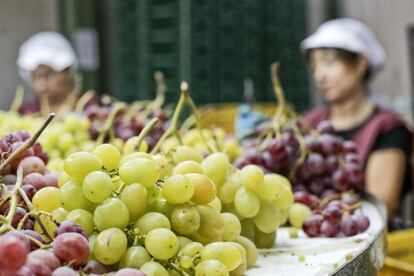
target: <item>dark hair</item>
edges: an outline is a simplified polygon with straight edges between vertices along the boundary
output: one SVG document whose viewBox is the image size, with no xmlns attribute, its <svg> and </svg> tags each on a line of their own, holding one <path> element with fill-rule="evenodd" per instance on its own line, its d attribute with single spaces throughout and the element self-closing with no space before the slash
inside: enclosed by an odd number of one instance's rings
<svg viewBox="0 0 414 276">
<path fill-rule="evenodd" d="M 322 49 L 328 49 L 333 51 L 335 55 L 336 59 L 337 58 L 346 64 L 349 65 L 353 66 L 354 65 L 358 62 L 361 57 L 361 55 L 357 53 L 338 48 L 319 48 Z M 372 76 L 372 72 L 370 67 L 367 67 L 367 69 L 363 77 L 363 82 L 368 82 Z M 310 53 L 312 49 L 310 49 L 310 50 L 306 52 L 305 56 L 308 63 L 310 62 Z"/>
</svg>

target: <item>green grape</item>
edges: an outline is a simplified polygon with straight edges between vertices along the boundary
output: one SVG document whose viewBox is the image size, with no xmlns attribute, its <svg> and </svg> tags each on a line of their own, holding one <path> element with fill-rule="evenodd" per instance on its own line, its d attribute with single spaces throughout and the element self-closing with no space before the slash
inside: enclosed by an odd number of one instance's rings
<svg viewBox="0 0 414 276">
<path fill-rule="evenodd" d="M 198 212 L 200 215 L 200 226 L 197 232 L 203 237 L 210 240 L 220 240 L 222 236 L 224 229 L 224 224 L 223 219 L 219 213 L 213 208 L 209 206 L 205 205 L 197 205 L 196 207 Z"/>
<path fill-rule="evenodd" d="M 139 269 L 143 264 L 150 261 L 151 257 L 145 248 L 141 246 L 133 246 L 129 248 L 128 248 L 125 254 L 122 258 L 119 265 L 119 268 L 125 268 L 127 267 Z"/>
<path fill-rule="evenodd" d="M 89 173 L 93 171 L 100 170 L 102 167 L 102 163 L 100 159 L 95 155 L 91 153 L 87 152 L 76 152 L 71 154 L 65 159 L 64 164 L 64 169 L 67 174 L 76 179 L 80 181 Z"/>
<path fill-rule="evenodd" d="M 162 154 L 158 154 L 153 156 L 152 155 L 154 162 L 160 167 L 161 173 L 161 177 L 159 178 L 163 179 L 166 177 L 171 175 L 173 169 L 172 162 L 169 161 L 167 157 Z"/>
<path fill-rule="evenodd" d="M 88 132 L 79 131 L 81 132 L 76 132 L 74 136 L 75 137 L 75 141 L 78 143 L 88 141 L 90 138 L 90 136 Z"/>
<path fill-rule="evenodd" d="M 241 261 L 242 263 L 246 261 L 247 252 L 246 251 L 244 247 L 240 244 L 236 242 L 227 242 L 230 243 L 236 247 L 241 255 L 242 261 Z"/>
<path fill-rule="evenodd" d="M 150 154 L 143 152 L 134 152 L 132 153 L 127 155 L 122 158 L 119 164 L 121 166 L 132 160 L 139 158 L 143 158 L 151 160 L 153 160 L 152 154 L 151 156 Z"/>
<path fill-rule="evenodd" d="M 63 208 L 61 207 L 59 207 L 51 212 L 53 219 L 59 223 L 62 223 L 65 219 L 66 221 L 66 217 L 69 212 Z"/>
<path fill-rule="evenodd" d="M 174 205 L 173 205 L 169 203 L 164 199 L 162 198 L 158 198 L 150 203 L 148 206 L 147 211 L 150 212 L 157 212 L 163 214 L 167 217 L 169 218 L 171 215 Z"/>
<path fill-rule="evenodd" d="M 158 228 L 152 230 L 148 232 L 145 238 L 145 246 L 147 250 L 151 255 L 157 259 L 162 260 L 167 260 L 173 257 L 178 253 L 179 247 L 178 240 L 176 236 L 171 230 L 163 228 Z"/>
<path fill-rule="evenodd" d="M 220 199 L 222 203 L 227 204 L 232 203 L 234 200 L 235 195 L 237 191 L 241 185 L 240 176 L 240 172 L 233 173 L 235 174 L 230 175 L 226 182 L 218 189 L 218 196 Z"/>
<path fill-rule="evenodd" d="M 111 179 L 112 183 L 112 191 L 117 192 L 122 185 L 124 184 L 120 177 L 117 175 L 113 175 Z"/>
<path fill-rule="evenodd" d="M 201 252 L 201 259 L 202 261 L 206 260 L 213 259 L 217 260 L 224 264 L 227 268 L 230 271 L 236 268 L 242 262 L 242 257 L 237 247 L 231 243 L 227 242 L 215 242 L 205 246 Z"/>
<path fill-rule="evenodd" d="M 193 148 L 189 147 L 190 146 L 181 145 L 176 148 L 174 153 L 173 154 L 173 159 L 175 163 L 179 163 L 184 161 L 191 160 L 201 163 L 203 159 L 203 158 L 202 154 Z"/>
<path fill-rule="evenodd" d="M 92 207 L 92 202 L 86 199 L 84 195 L 83 194 L 81 185 L 77 184 L 77 182 L 73 181 L 69 181 L 62 186 L 60 190 L 60 198 L 62 205 L 62 207 L 69 211 L 71 211 L 75 209 L 88 209 Z"/>
<path fill-rule="evenodd" d="M 110 144 L 102 144 L 97 147 L 93 152 L 93 153 L 99 157 L 102 162 L 103 166 L 109 171 L 113 170 L 118 168 L 121 158 L 121 154 L 120 152 L 114 145 Z"/>
<path fill-rule="evenodd" d="M 99 231 L 102 231 L 109 228 L 114 228 L 124 229 L 127 225 L 129 221 L 129 214 L 128 209 L 125 205 L 120 199 L 116 198 L 111 198 L 106 200 L 100 205 L 95 209 L 94 216 L 94 221 L 95 225 Z"/>
<path fill-rule="evenodd" d="M 191 199 L 194 203 L 199 204 L 206 204 L 212 201 L 216 195 L 217 193 L 215 184 L 206 176 L 201 174 L 190 173 L 192 174 L 186 174 L 186 175 L 194 185 L 194 193 Z"/>
<path fill-rule="evenodd" d="M 302 225 L 305 220 L 312 215 L 312 213 L 311 209 L 307 206 L 301 203 L 295 203 L 290 207 L 288 216 L 290 224 L 295 227 L 298 228 L 302 228 Z"/>
<path fill-rule="evenodd" d="M 249 239 L 245 237 L 241 236 L 240 236 L 236 238 L 235 241 L 236 242 L 243 246 L 246 252 L 246 260 L 247 268 L 250 268 L 254 266 L 255 265 L 258 258 L 258 252 L 256 247 L 254 243 Z"/>
<path fill-rule="evenodd" d="M 147 262 L 141 266 L 140 270 L 146 274 L 144 275 L 153 276 L 169 276 L 169 274 L 167 270 L 159 263 L 154 261 L 151 261 Z"/>
<path fill-rule="evenodd" d="M 82 188 L 83 194 L 85 198 L 92 202 L 96 203 L 101 202 L 106 199 L 110 197 L 112 193 L 112 179 L 108 174 L 101 171 L 93 171 L 84 177 Z"/>
<path fill-rule="evenodd" d="M 217 260 L 213 259 L 209 259 L 201 262 L 196 266 L 195 271 L 195 276 L 207 276 L 205 275 L 212 276 L 227 276 L 229 275 L 228 268 L 221 262 Z"/>
<path fill-rule="evenodd" d="M 244 187 L 240 187 L 236 193 L 234 201 L 234 205 L 239 214 L 246 218 L 250 218 L 256 216 L 260 209 L 260 200 L 258 196 L 252 191 Z"/>
<path fill-rule="evenodd" d="M 139 151 L 140 152 L 147 152 L 148 148 L 148 147 L 147 143 L 143 140 L 139 146 L 138 148 L 139 137 L 138 136 L 134 136 L 134 137 L 129 138 L 126 142 L 123 149 L 123 154 L 126 155 Z"/>
<path fill-rule="evenodd" d="M 225 182 L 228 172 L 231 167 L 231 165 L 227 155 L 224 153 L 220 152 L 216 152 L 211 154 L 204 159 L 201 164 L 202 167 L 205 175 L 211 179 L 217 186 L 221 186 Z"/>
<path fill-rule="evenodd" d="M 64 171 L 60 173 L 58 177 L 58 187 L 60 188 L 67 182 L 71 180 L 72 180 L 71 176 L 70 176 Z"/>
<path fill-rule="evenodd" d="M 289 209 L 278 209 L 278 214 L 277 212 L 279 224 L 280 226 L 285 225 L 288 219 Z"/>
<path fill-rule="evenodd" d="M 152 230 L 158 228 L 172 229 L 171 228 L 171 226 L 170 222 L 166 216 L 160 213 L 153 212 L 149 212 L 140 217 L 135 224 L 135 226 L 139 229 L 141 233 L 146 234 Z"/>
<path fill-rule="evenodd" d="M 154 185 L 160 177 L 160 169 L 158 165 L 153 161 L 148 159 L 142 158 L 137 158 L 132 160 L 131 160 L 121 166 L 119 170 L 119 174 L 122 180 L 127 184 L 138 183 L 143 185 L 148 188 Z"/>
<path fill-rule="evenodd" d="M 154 186 L 147 188 L 146 187 L 148 198 L 148 203 L 150 203 L 159 198 L 160 192 L 161 192 L 161 188 L 159 186 L 155 185 Z"/>
<path fill-rule="evenodd" d="M 98 261 L 105 265 L 111 265 L 117 263 L 125 255 L 127 248 L 127 238 L 124 232 L 117 228 L 109 228 L 99 233 L 96 238 L 93 245 L 93 254 L 97 261 Z"/>
<path fill-rule="evenodd" d="M 230 271 L 229 275 L 232 276 L 241 276 L 245 275 L 245 273 L 247 269 L 247 264 L 245 259 L 243 259 L 243 260 L 238 267 L 231 271 Z"/>
<path fill-rule="evenodd" d="M 225 241 L 229 241 L 233 240 L 239 236 L 241 232 L 241 224 L 239 219 L 234 214 L 225 212 L 220 214 L 222 217 L 224 224 L 224 229 L 223 233 L 222 238 Z"/>
<path fill-rule="evenodd" d="M 130 217 L 130 221 L 134 221 L 138 219 L 142 215 L 146 212 L 148 204 L 147 201 L 148 198 L 147 191 L 144 186 L 140 184 L 135 183 L 129 185 L 124 188 L 119 197 L 124 203 L 128 209 Z"/>
<path fill-rule="evenodd" d="M 74 113 L 67 113 L 65 116 L 63 123 L 64 123 L 63 125 L 66 132 L 74 132 L 78 130 L 79 128 L 79 122 L 81 118 L 77 115 Z"/>
<path fill-rule="evenodd" d="M 264 180 L 264 174 L 261 168 L 255 165 L 246 165 L 248 166 L 243 167 L 240 172 L 240 176 L 241 184 L 245 187 L 249 189 L 254 191 L 263 184 Z"/>
<path fill-rule="evenodd" d="M 281 209 L 286 209 L 290 207 L 294 202 L 294 198 L 293 194 L 291 190 L 283 186 L 280 186 L 279 188 L 278 197 L 271 202 L 277 207 Z"/>
<path fill-rule="evenodd" d="M 283 193 L 286 189 L 291 190 L 289 180 L 283 176 L 276 174 L 268 174 L 264 176 L 264 181 L 263 185 L 262 185 L 257 188 L 257 192 L 261 198 L 270 201 L 276 200 L 282 192 Z"/>
<path fill-rule="evenodd" d="M 245 218 L 240 214 L 238 212 L 235 208 L 234 204 L 223 204 L 222 207 L 222 212 L 229 212 L 237 216 L 240 221 L 244 220 Z"/>
<path fill-rule="evenodd" d="M 270 248 L 274 247 L 275 242 L 277 233 L 276 231 L 269 233 L 265 233 L 260 231 L 259 229 L 255 228 L 255 233 L 254 242 L 258 249 L 259 248 Z"/>
<path fill-rule="evenodd" d="M 65 152 L 69 150 L 75 142 L 75 138 L 72 134 L 72 133 L 65 132 L 61 134 L 59 139 L 58 142 L 58 148 Z"/>
<path fill-rule="evenodd" d="M 203 168 L 201 167 L 200 163 L 197 162 L 192 160 L 188 160 L 177 164 L 174 168 L 173 171 L 173 175 L 176 175 L 192 173 L 204 174 Z"/>
<path fill-rule="evenodd" d="M 216 211 L 220 213 L 222 209 L 222 205 L 220 199 L 217 197 L 216 197 L 206 205 L 213 207 Z"/>
<path fill-rule="evenodd" d="M 261 201 L 261 205 L 260 210 L 258 213 L 253 219 L 256 226 L 259 230 L 265 233 L 270 233 L 276 230 L 279 225 L 278 214 L 279 211 L 277 207 L 276 207 L 272 204 L 266 201 Z"/>
<path fill-rule="evenodd" d="M 49 235 L 53 237 L 58 227 L 53 221 L 51 217 L 45 214 L 40 214 L 40 220 L 46 229 L 49 234 Z M 43 229 L 40 225 L 38 221 L 36 220 L 34 227 L 34 231 L 41 233 L 44 238 L 48 239 L 46 235 L 44 235 L 44 233 Z"/>
<path fill-rule="evenodd" d="M 178 255 L 181 256 L 187 256 L 193 258 L 197 255 L 201 254 L 202 249 L 204 248 L 202 244 L 198 242 L 191 242 L 187 244 L 179 251 Z"/>
<path fill-rule="evenodd" d="M 37 211 L 42 211 L 51 212 L 56 209 L 62 206 L 59 195 L 60 195 L 60 192 L 58 188 L 54 187 L 45 187 L 36 192 L 32 199 L 33 206 L 34 206 Z"/>
<path fill-rule="evenodd" d="M 93 260 L 91 259 L 95 260 L 96 258 L 93 253 L 93 250 L 95 242 L 97 235 L 96 233 L 88 237 L 89 249 L 90 247 L 89 253 L 88 260 Z"/>
<path fill-rule="evenodd" d="M 70 220 L 79 225 L 86 232 L 88 236 L 92 235 L 93 232 L 95 227 L 93 219 L 93 215 L 89 212 L 85 210 L 81 209 L 78 209 L 70 211 L 66 217 L 66 220 Z"/>
<path fill-rule="evenodd" d="M 174 231 L 179 234 L 184 235 L 190 235 L 197 231 L 200 226 L 200 216 L 196 208 L 192 206 L 186 205 L 181 205 L 183 206 L 178 206 L 174 208 L 171 214 L 171 226 Z"/>
<path fill-rule="evenodd" d="M 192 258 L 191 258 L 188 256 L 184 255 L 179 259 L 181 267 L 185 269 L 187 269 L 191 267 L 192 267 L 193 263 Z"/>
<path fill-rule="evenodd" d="M 177 236 L 177 237 L 179 244 L 179 248 L 181 249 L 186 245 L 192 242 L 190 239 L 184 236 Z"/>
<path fill-rule="evenodd" d="M 256 228 L 253 219 L 245 219 L 241 221 L 241 235 L 253 241 L 255 237 L 255 230 Z"/>
<path fill-rule="evenodd" d="M 181 204 L 190 201 L 194 194 L 195 186 L 193 182 L 191 182 L 189 178 L 184 175 L 174 175 L 166 179 L 162 187 L 162 193 L 167 202 L 174 204 Z"/>
</svg>

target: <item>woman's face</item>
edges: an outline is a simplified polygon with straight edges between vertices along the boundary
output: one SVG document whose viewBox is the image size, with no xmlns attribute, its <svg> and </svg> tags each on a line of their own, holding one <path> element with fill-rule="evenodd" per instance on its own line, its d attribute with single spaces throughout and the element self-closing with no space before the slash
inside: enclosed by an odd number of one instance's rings
<svg viewBox="0 0 414 276">
<path fill-rule="evenodd" d="M 70 73 L 68 69 L 60 72 L 54 70 L 50 67 L 46 65 L 39 65 L 31 74 L 31 83 L 33 91 L 39 96 L 45 95 L 51 100 L 57 99 L 58 100 L 65 98 L 71 89 L 70 80 Z"/>
<path fill-rule="evenodd" d="M 337 50 L 331 49 L 314 49 L 310 51 L 309 61 L 309 65 L 312 72 L 315 83 L 318 89 L 321 91 L 324 98 L 328 103 L 335 103 L 343 101 L 352 96 L 359 91 L 358 88 L 364 85 L 363 77 L 367 67 L 367 61 L 363 58 L 358 58 L 358 61 L 354 64 L 349 64 L 338 58 Z"/>
</svg>

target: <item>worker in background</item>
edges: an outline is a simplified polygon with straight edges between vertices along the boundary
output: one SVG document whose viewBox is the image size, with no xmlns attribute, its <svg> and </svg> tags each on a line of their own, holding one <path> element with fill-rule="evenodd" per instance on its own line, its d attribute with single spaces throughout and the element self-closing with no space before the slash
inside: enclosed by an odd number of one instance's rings
<svg viewBox="0 0 414 276">
<path fill-rule="evenodd" d="M 53 32 L 42 32 L 34 35 L 22 44 L 19 50 L 19 56 L 17 62 L 20 72 L 21 77 L 30 85 L 37 98 L 24 102 L 19 111 L 24 114 L 37 113 L 43 108 L 50 112 L 55 112 L 62 111 L 62 108 L 69 109 L 73 109 L 81 91 L 76 91 L 75 85 L 74 74 L 77 68 L 77 59 L 74 51 L 68 40 L 61 34 Z"/>
<path fill-rule="evenodd" d="M 411 170 L 412 134 L 397 114 L 375 104 L 369 100 L 369 83 L 385 64 L 385 51 L 373 33 L 365 24 L 353 19 L 345 18 L 328 21 L 321 25 L 316 32 L 307 38 L 301 43 L 301 47 L 313 76 L 314 81 L 326 103 L 325 107 L 306 112 L 303 119 L 315 128 L 321 121 L 329 120 L 338 135 L 347 140 L 352 140 L 357 144 L 359 153 L 365 170 L 365 189 L 380 199 L 384 201 L 388 209 L 389 219 L 395 218 L 401 199 L 411 191 Z"/>
</svg>

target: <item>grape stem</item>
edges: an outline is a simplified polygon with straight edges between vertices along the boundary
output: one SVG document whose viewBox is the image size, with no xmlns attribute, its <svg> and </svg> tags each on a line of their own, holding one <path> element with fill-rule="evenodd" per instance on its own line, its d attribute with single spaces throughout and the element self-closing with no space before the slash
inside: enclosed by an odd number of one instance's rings
<svg viewBox="0 0 414 276">
<path fill-rule="evenodd" d="M 170 127 L 165 131 L 156 144 L 152 150 L 151 153 L 153 155 L 157 153 L 160 147 L 169 136 L 174 135 L 178 138 L 179 136 L 177 129 L 178 127 L 178 122 L 184 106 L 186 101 L 185 94 L 185 90 L 183 90 L 183 85 L 182 85 L 181 89 L 181 94 L 172 118 Z"/>
<path fill-rule="evenodd" d="M 206 139 L 202 131 L 202 129 L 200 123 L 200 119 L 197 108 L 195 104 L 190 95 L 188 88 L 188 84 L 185 82 L 183 82 L 181 86 L 184 93 L 184 96 L 188 105 L 189 106 L 193 116 L 195 117 L 196 125 L 198 131 L 200 135 L 202 142 L 206 145 L 207 149 L 209 152 L 210 153 L 214 152 L 208 144 Z"/>
<path fill-rule="evenodd" d="M 115 104 L 109 115 L 104 125 L 100 131 L 99 137 L 97 139 L 97 144 L 102 144 L 104 140 L 106 134 L 111 128 L 114 120 L 116 116 L 120 111 L 126 107 L 126 104 L 121 102 L 116 104 Z"/>
<path fill-rule="evenodd" d="M 320 202 L 319 207 L 319 208 L 323 209 L 329 202 L 333 200 L 337 200 L 341 199 L 341 194 L 337 193 L 338 194 L 333 194 L 326 197 Z"/>
<path fill-rule="evenodd" d="M 17 206 L 17 192 L 20 187 L 21 187 L 23 179 L 23 170 L 20 166 L 17 171 L 17 178 L 16 183 L 11 192 L 11 201 L 9 211 L 6 217 L 6 222 L 0 228 L 0 233 L 3 233 L 11 229 L 12 229 L 11 224 L 11 222 L 15 214 Z"/>
<path fill-rule="evenodd" d="M 87 103 L 95 96 L 95 91 L 93 90 L 89 90 L 83 94 L 79 99 L 76 104 L 75 111 L 80 112 L 82 112 Z"/>
<path fill-rule="evenodd" d="M 167 262 L 166 265 L 167 266 L 179 273 L 182 276 L 190 276 L 189 274 L 185 272 L 181 269 L 180 268 L 180 267 L 173 263 L 169 262 Z"/>
<path fill-rule="evenodd" d="M 24 151 L 31 147 L 37 140 L 41 134 L 55 116 L 55 114 L 54 113 L 50 113 L 42 125 L 31 138 L 27 140 L 14 152 L 0 165 L 0 174 L 6 167 L 10 162 L 16 158 Z"/>
<path fill-rule="evenodd" d="M 134 145 L 134 150 L 137 151 L 140 147 L 140 146 L 144 139 L 152 129 L 159 121 L 159 119 L 157 118 L 153 118 L 142 130 L 138 136 L 138 140 L 135 146 Z"/>
<path fill-rule="evenodd" d="M 18 85 L 15 92 L 15 96 L 11 106 L 10 109 L 11 112 L 13 112 L 17 113 L 19 110 L 23 102 L 24 96 L 24 88 L 22 85 Z"/>
<path fill-rule="evenodd" d="M 8 223 L 8 222 L 7 218 L 2 215 L 0 215 L 0 222 L 3 223 Z"/>
<path fill-rule="evenodd" d="M 306 145 L 305 140 L 299 129 L 295 123 L 293 123 L 292 126 L 294 132 L 299 144 L 300 150 L 300 155 L 295 164 L 290 172 L 289 177 L 291 179 L 293 177 L 297 170 L 300 165 L 304 162 L 307 155 L 308 155 L 308 151 Z"/>
<path fill-rule="evenodd" d="M 23 218 L 19 221 L 19 223 L 17 227 L 18 230 L 21 230 L 26 222 L 27 218 L 28 219 L 30 215 L 30 213 L 26 213 L 28 214 L 25 214 Z M 20 187 L 19 192 L 20 193 L 22 192 Z"/>
<path fill-rule="evenodd" d="M 21 196 L 27 207 L 30 211 L 31 216 L 37 221 L 43 232 L 49 240 L 50 241 L 54 240 L 53 239 L 52 235 L 50 234 L 45 226 L 42 221 L 41 221 L 39 212 L 34 208 L 31 202 L 24 191 L 21 189 L 19 189 L 20 196 Z"/>
<path fill-rule="evenodd" d="M 160 71 L 155 71 L 154 76 L 155 81 L 157 86 L 156 91 L 156 98 L 151 102 L 147 105 L 145 115 L 147 118 L 150 114 L 150 113 L 161 108 L 165 100 L 165 95 L 167 88 L 164 77 L 163 73 Z"/>
</svg>

